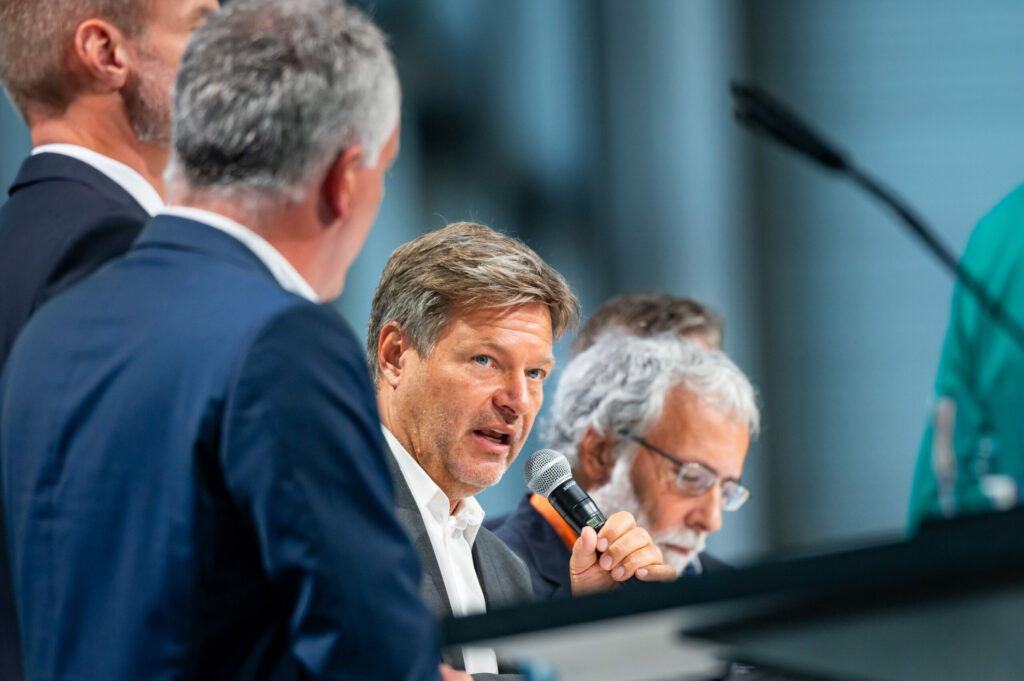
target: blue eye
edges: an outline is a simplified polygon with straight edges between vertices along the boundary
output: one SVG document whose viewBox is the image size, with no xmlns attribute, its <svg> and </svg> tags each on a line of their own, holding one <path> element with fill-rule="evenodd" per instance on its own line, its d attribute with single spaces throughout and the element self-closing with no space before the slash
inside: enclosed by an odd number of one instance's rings
<svg viewBox="0 0 1024 681">
<path fill-rule="evenodd" d="M 478 355 L 471 358 L 474 362 L 481 366 L 487 366 L 492 362 L 491 358 L 485 355 Z"/>
<path fill-rule="evenodd" d="M 528 378 L 536 380 L 542 380 L 546 378 L 546 374 L 543 370 L 539 369 L 531 369 L 527 370 L 526 374 Z"/>
</svg>

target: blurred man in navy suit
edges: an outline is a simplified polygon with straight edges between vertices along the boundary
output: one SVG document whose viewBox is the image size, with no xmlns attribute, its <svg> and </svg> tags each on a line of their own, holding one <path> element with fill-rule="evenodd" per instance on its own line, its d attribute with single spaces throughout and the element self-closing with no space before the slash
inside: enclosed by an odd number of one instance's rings
<svg viewBox="0 0 1024 681">
<path fill-rule="evenodd" d="M 0 209 L 0 365 L 1 369 L 19 331 L 39 306 L 129 248 L 147 219 L 164 206 L 162 174 L 170 151 L 170 96 L 174 73 L 191 32 L 219 4 L 214 0 L 0 0 L 0 78 L 30 130 L 34 150 L 22 165 L 10 189 L 10 198 Z M 0 680 L 11 681 L 21 677 L 14 608 L 11 596 L 0 509 Z"/>
<path fill-rule="evenodd" d="M 81 0 L 75 2 L 0 0 L 0 78 L 30 130 L 34 150 L 22 165 L 10 189 L 10 198 L 0 210 L 0 366 L 7 356 L 19 330 L 39 305 L 128 249 L 147 220 L 164 206 L 162 176 L 170 151 L 170 95 L 176 69 L 191 33 L 219 5 L 216 0 Z"/>
<path fill-rule="evenodd" d="M 384 174 L 397 154 L 400 95 L 396 72 L 382 35 L 364 15 L 334 0 L 236 0 L 197 30 L 182 60 L 174 99 L 174 153 L 168 173 L 170 206 L 149 223 L 130 252 L 41 308 L 16 341 L 0 386 L 0 456 L 13 578 L 28 680 L 135 681 L 142 679 L 438 679 L 439 658 L 437 626 L 417 596 L 420 573 L 415 551 L 398 525 L 373 391 L 358 341 L 333 309 L 317 303 L 337 296 L 377 213 Z"/>
</svg>

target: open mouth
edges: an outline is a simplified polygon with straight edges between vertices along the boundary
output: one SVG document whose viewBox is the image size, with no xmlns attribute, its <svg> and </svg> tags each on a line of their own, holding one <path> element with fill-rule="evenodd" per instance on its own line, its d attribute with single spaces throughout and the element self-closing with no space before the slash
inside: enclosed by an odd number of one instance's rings
<svg viewBox="0 0 1024 681">
<path fill-rule="evenodd" d="M 511 439 L 510 434 L 491 429 L 483 429 L 474 431 L 477 435 L 490 442 L 501 445 L 508 445 Z"/>
</svg>

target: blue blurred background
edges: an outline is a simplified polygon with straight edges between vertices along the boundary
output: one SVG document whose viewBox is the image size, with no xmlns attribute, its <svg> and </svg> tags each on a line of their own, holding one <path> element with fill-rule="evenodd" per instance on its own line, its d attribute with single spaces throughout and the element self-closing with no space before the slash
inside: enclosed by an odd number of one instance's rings
<svg viewBox="0 0 1024 681">
<path fill-rule="evenodd" d="M 915 205 L 958 252 L 976 219 L 1024 178 L 1024 3 L 1008 1 L 672 0 L 378 0 L 362 3 L 391 36 L 404 88 L 402 144 L 377 224 L 349 277 L 338 308 L 363 335 L 372 293 L 385 259 L 396 245 L 455 220 L 476 220 L 524 239 L 569 279 L 588 314 L 615 293 L 648 290 L 693 297 L 716 308 L 726 320 L 726 349 L 759 386 L 764 408 L 764 434 L 751 450 L 744 476 L 755 495 L 708 543 L 716 555 L 739 562 L 779 550 L 804 550 L 898 536 L 904 531 L 911 477 L 945 326 L 952 281 L 884 211 L 855 190 L 786 152 L 755 140 L 733 123 L 728 88 L 731 78 L 758 83 L 792 105 Z M 0 185 L 7 187 L 30 145 L 25 128 L 6 100 L 0 102 Z M 520 466 L 528 453 L 543 445 L 538 430 L 501 483 L 480 497 L 490 515 L 509 511 L 525 491 Z"/>
</svg>

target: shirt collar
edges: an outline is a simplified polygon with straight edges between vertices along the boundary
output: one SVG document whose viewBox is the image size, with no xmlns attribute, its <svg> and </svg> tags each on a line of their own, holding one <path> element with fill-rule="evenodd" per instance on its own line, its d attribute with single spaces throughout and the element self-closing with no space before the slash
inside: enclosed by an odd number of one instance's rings
<svg viewBox="0 0 1024 681">
<path fill-rule="evenodd" d="M 456 528 L 461 530 L 468 543 L 472 546 L 483 522 L 485 512 L 475 497 L 466 497 L 460 501 L 453 515 L 449 514 L 450 500 L 440 488 L 391 432 L 388 428 L 382 425 L 383 434 L 409 488 L 417 505 L 421 510 L 425 509 L 442 526 L 447 523 L 450 515 Z"/>
<path fill-rule="evenodd" d="M 54 153 L 68 156 L 87 164 L 102 173 L 130 194 L 151 217 L 165 207 L 165 202 L 158 192 L 142 175 L 127 165 L 88 148 L 73 144 L 56 143 L 38 146 L 32 150 L 31 154 Z"/>
<path fill-rule="evenodd" d="M 313 302 L 320 302 L 317 293 L 284 256 L 268 242 L 252 230 L 229 218 L 220 214 L 198 208 L 181 206 L 170 206 L 161 210 L 160 214 L 188 219 L 202 223 L 226 233 L 240 241 L 253 252 L 268 269 L 282 288 Z"/>
</svg>

